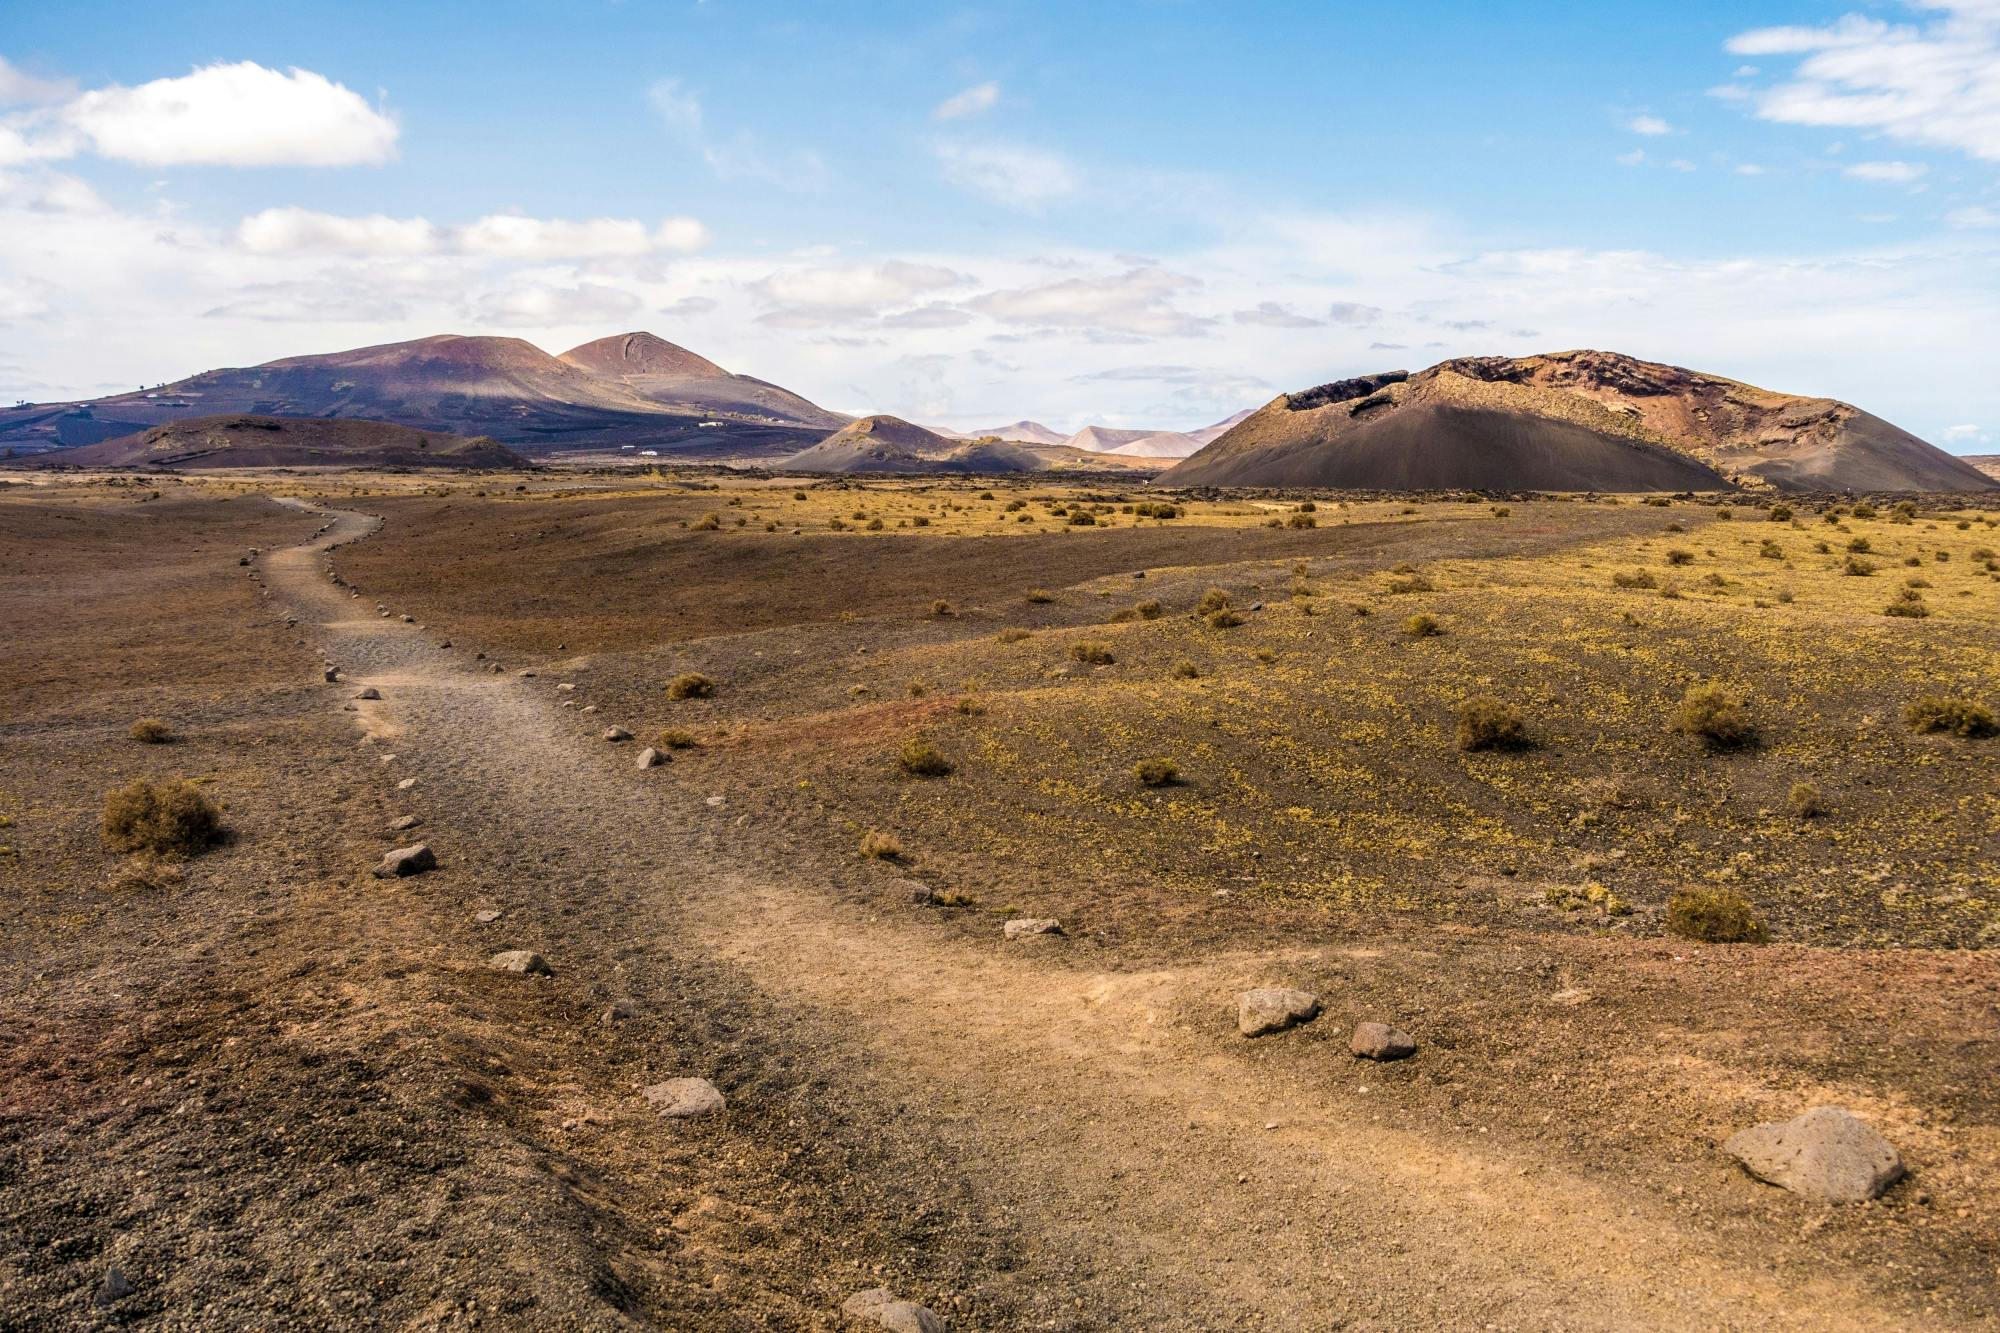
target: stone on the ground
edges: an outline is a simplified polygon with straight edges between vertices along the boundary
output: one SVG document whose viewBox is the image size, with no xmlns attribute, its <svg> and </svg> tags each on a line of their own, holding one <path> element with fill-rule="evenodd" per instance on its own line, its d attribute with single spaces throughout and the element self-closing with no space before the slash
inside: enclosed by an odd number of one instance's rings
<svg viewBox="0 0 2000 1333">
<path fill-rule="evenodd" d="M 613 726 L 605 729 L 601 734 L 601 739 L 608 742 L 620 742 L 629 740 L 633 737 L 629 731 L 621 727 Z"/>
<path fill-rule="evenodd" d="M 107 1308 L 123 1300 L 134 1292 L 134 1286 L 122 1269 L 116 1264 L 110 1264 L 107 1268 L 94 1297 L 97 1307 Z"/>
<path fill-rule="evenodd" d="M 1007 921 L 1004 926 L 1004 938 L 1012 939 L 1043 935 L 1058 935 L 1063 932 L 1059 920 L 1051 918 L 1016 918 Z"/>
<path fill-rule="evenodd" d="M 1367 1021 L 1357 1024 L 1351 1036 L 1350 1050 L 1358 1057 L 1376 1060 L 1394 1060 L 1413 1055 L 1417 1049 L 1415 1041 L 1407 1032 L 1381 1022 Z"/>
<path fill-rule="evenodd" d="M 601 1021 L 607 1025 L 628 1021 L 637 1015 L 637 1004 L 629 998 L 620 998 L 612 1001 L 603 1013 Z"/>
<path fill-rule="evenodd" d="M 891 887 L 907 895 L 910 902 L 917 905 L 933 905 L 938 897 L 936 890 L 922 881 L 910 878 L 899 878 L 891 882 Z"/>
<path fill-rule="evenodd" d="M 428 844 L 419 843 L 387 852 L 374 873 L 379 878 L 393 878 L 417 875 L 436 868 L 437 862 L 434 854 Z"/>
<path fill-rule="evenodd" d="M 1762 1123 L 1736 1133 L 1723 1144 L 1723 1151 L 1738 1160 L 1751 1175 L 1821 1204 L 1861 1202 L 1878 1197 L 1906 1173 L 1898 1150 L 1865 1122 L 1841 1107 L 1816 1107 L 1789 1121 Z"/>
<path fill-rule="evenodd" d="M 667 1080 L 644 1089 L 642 1095 L 660 1116 L 667 1118 L 692 1118 L 720 1112 L 726 1105 L 723 1095 L 707 1079 L 688 1077 Z"/>
<path fill-rule="evenodd" d="M 410 615 L 406 614 L 400 617 L 402 622 L 407 624 L 414 623 L 414 618 Z"/>
<path fill-rule="evenodd" d="M 417 784 L 417 779 L 413 777 L 401 779 L 397 784 L 397 790 L 408 790 L 414 788 Z"/>
<path fill-rule="evenodd" d="M 539 953 L 529 950 L 511 950 L 494 954 L 488 961 L 488 967 L 495 970 L 522 975 L 553 975 L 552 969 Z"/>
<path fill-rule="evenodd" d="M 586 714 L 595 714 L 600 711 L 598 705 L 590 704 L 583 707 L 582 711 Z"/>
<path fill-rule="evenodd" d="M 1238 1027 L 1242 1036 L 1255 1037 L 1286 1029 L 1296 1024 L 1313 1020 L 1321 1010 L 1318 997 L 1302 990 L 1272 987 L 1247 990 L 1239 996 Z"/>
<path fill-rule="evenodd" d="M 570 682 L 557 683 L 556 689 L 560 692 L 573 692 L 576 688 L 575 684 Z"/>
<path fill-rule="evenodd" d="M 359 690 L 353 697 L 358 700 L 380 700 L 382 696 L 376 687 L 370 686 Z"/>
<path fill-rule="evenodd" d="M 658 749 L 651 747 L 646 747 L 639 751 L 635 757 L 635 766 L 641 769 L 645 769 L 659 765 L 664 762 L 664 757 Z"/>
<path fill-rule="evenodd" d="M 854 1319 L 868 1322 L 891 1333 L 943 1333 L 944 1325 L 941 1319 L 929 1309 L 913 1302 L 898 1299 L 886 1288 L 876 1288 L 857 1293 L 846 1300 L 841 1307 L 843 1313 Z"/>
<path fill-rule="evenodd" d="M 474 921 L 479 924 L 490 924 L 500 918 L 503 913 L 498 909 L 483 909 L 474 913 Z"/>
<path fill-rule="evenodd" d="M 538 673 L 532 669 L 521 669 L 517 674 L 523 678 L 535 678 Z M 484 653 L 477 655 L 483 658 Z"/>
<path fill-rule="evenodd" d="M 336 683 L 340 678 L 340 673 L 337 668 L 329 666 L 323 671 L 323 680 L 327 683 Z"/>
<path fill-rule="evenodd" d="M 386 826 L 387 830 L 393 832 L 407 831 L 421 826 L 424 822 L 421 817 L 413 814 L 407 814 L 390 821 Z"/>
</svg>

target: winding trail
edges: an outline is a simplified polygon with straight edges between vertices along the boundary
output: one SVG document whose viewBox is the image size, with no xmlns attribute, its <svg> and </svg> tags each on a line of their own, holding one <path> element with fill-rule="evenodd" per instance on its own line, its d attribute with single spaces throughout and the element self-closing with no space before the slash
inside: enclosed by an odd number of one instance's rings
<svg viewBox="0 0 2000 1333">
<path fill-rule="evenodd" d="M 1385 1127 L 1370 1117 L 1365 1066 L 1300 1080 L 1295 1062 L 1247 1060 L 1225 1019 L 1238 989 L 1283 978 L 1285 960 L 1266 953 L 1218 956 L 1148 972 L 1097 972 L 1068 965 L 1061 940 L 984 944 L 877 917 L 784 874 L 786 848 L 758 844 L 756 828 L 631 766 L 633 750 L 594 739 L 614 718 L 577 718 L 548 678 L 496 673 L 328 579 L 329 550 L 373 532 L 373 518 L 318 509 L 332 521 L 319 540 L 265 558 L 272 592 L 321 628 L 320 644 L 353 685 L 376 685 L 384 698 L 355 706 L 364 733 L 396 754 L 382 781 L 415 776 L 428 837 L 448 866 L 475 845 L 505 843 L 513 866 L 541 868 L 499 889 L 509 929 L 493 946 L 538 948 L 566 982 L 645 1003 L 709 983 L 712 1004 L 752 995 L 760 1009 L 714 1016 L 713 1040 L 755 1051 L 745 1063 L 812 1066 L 791 1111 L 810 1115 L 812 1097 L 837 1098 L 841 1115 L 905 1145 L 937 1173 L 927 1194 L 978 1214 L 968 1224 L 1014 1248 L 1004 1322 L 976 1326 L 1197 1328 L 1882 1329 L 1912 1326 L 1913 1314 L 1839 1274 L 1804 1280 L 1698 1232 L 1660 1200 L 1621 1196 L 1557 1161 L 1469 1142 L 1445 1125 L 1434 1134 Z M 735 1114 L 763 1085 L 717 1071 Z M 783 1015 L 775 1032 L 754 1029 L 755 1012 Z"/>
</svg>

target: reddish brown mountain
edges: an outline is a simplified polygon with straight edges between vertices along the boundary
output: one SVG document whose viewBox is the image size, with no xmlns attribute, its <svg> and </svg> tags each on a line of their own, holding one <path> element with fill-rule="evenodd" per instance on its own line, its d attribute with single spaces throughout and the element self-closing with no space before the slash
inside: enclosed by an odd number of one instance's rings
<svg viewBox="0 0 2000 1333">
<path fill-rule="evenodd" d="M 374 421 L 234 415 L 221 415 L 175 422 L 116 439 L 48 455 L 50 461 L 89 468 L 360 467 L 522 468 L 528 465 L 520 455 L 488 438 L 467 438 Z"/>
</svg>

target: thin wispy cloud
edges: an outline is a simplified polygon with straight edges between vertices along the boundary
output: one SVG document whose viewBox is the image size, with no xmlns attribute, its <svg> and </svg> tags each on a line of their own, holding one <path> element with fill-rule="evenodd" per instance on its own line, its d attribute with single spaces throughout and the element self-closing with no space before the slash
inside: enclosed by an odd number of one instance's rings
<svg viewBox="0 0 2000 1333">
<path fill-rule="evenodd" d="M 978 115 L 991 109 L 999 103 L 1002 89 L 998 83 L 989 81 L 968 88 L 942 101 L 933 110 L 933 118 L 940 121 L 956 120 Z"/>
</svg>

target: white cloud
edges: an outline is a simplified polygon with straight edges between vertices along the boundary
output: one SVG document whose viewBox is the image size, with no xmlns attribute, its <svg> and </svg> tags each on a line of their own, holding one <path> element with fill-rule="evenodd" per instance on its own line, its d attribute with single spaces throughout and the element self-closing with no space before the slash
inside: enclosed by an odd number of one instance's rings
<svg viewBox="0 0 2000 1333">
<path fill-rule="evenodd" d="M 1177 308 L 1174 298 L 1202 287 L 1199 279 L 1155 267 L 1144 267 L 1102 277 L 1065 279 L 1057 282 L 985 293 L 966 303 L 969 308 L 1007 324 L 1144 338 L 1186 336 L 1198 333 L 1215 320 Z"/>
<path fill-rule="evenodd" d="M 1278 328 L 1304 328 L 1321 326 L 1324 322 L 1298 313 L 1276 301 L 1264 301 L 1249 309 L 1239 309 L 1233 313 L 1232 318 L 1236 323 Z"/>
<path fill-rule="evenodd" d="M 382 163 L 394 157 L 398 133 L 395 122 L 349 89 L 314 72 L 295 68 L 283 73 L 248 61 L 200 67 L 184 77 L 158 79 L 136 87 L 113 86 L 84 92 L 55 112 L 56 123 L 100 155 L 148 166 L 206 165 L 255 166 L 340 166 Z"/>
<path fill-rule="evenodd" d="M 1735 174 L 1747 177 L 1763 176 L 1767 169 L 1760 165 L 1752 163 L 1737 164 L 1734 170 Z"/>
<path fill-rule="evenodd" d="M 1632 132 L 1639 135 L 1653 137 L 1669 135 L 1674 132 L 1673 127 L 1665 119 L 1652 115 L 1640 115 L 1632 118 L 1627 124 L 1627 128 Z"/>
<path fill-rule="evenodd" d="M 699 95 L 674 77 L 657 80 L 648 90 L 647 99 L 658 119 L 685 148 L 698 156 L 716 175 L 728 179 L 755 179 L 790 190 L 816 190 L 826 188 L 832 176 L 817 153 L 802 150 L 775 154 L 765 149 L 755 135 L 745 130 L 719 136 L 710 125 Z"/>
<path fill-rule="evenodd" d="M 67 100 L 75 91 L 73 83 L 64 79 L 46 78 L 29 74 L 0 55 L 0 107 L 29 105 Z"/>
<path fill-rule="evenodd" d="M 1616 160 L 1620 165 L 1629 166 L 1637 166 L 1642 164 L 1648 159 L 1645 151 L 1641 149 L 1634 149 L 1628 152 L 1617 155 Z"/>
<path fill-rule="evenodd" d="M 996 144 L 972 144 L 946 140 L 934 148 L 946 180 L 958 187 L 978 193 L 1006 206 L 1034 213 L 1055 200 L 1077 193 L 1079 186 L 1078 172 L 1066 158 L 1043 150 Z"/>
<path fill-rule="evenodd" d="M 1827 128 L 1852 128 L 1913 144 L 1950 149 L 1987 161 L 2000 161 L 2000 20 L 2000 7 L 1991 0 L 1914 0 L 1908 7 L 1934 17 L 1920 25 L 1898 24 L 1852 14 L 1823 27 L 1790 26 L 1753 30 L 1730 39 L 1726 49 L 1739 55 L 1797 57 L 1789 77 L 1752 97 L 1759 117 L 1776 122 Z"/>
<path fill-rule="evenodd" d="M 1969 445 L 1985 443 L 1987 439 L 1987 433 L 1982 426 L 1972 423 L 1951 425 L 1941 432 L 1941 440 L 1948 445 Z"/>
<path fill-rule="evenodd" d="M 750 284 L 752 293 L 776 305 L 860 308 L 898 304 L 966 281 L 964 274 L 943 266 L 899 260 L 873 264 L 806 267 L 776 271 Z"/>
<path fill-rule="evenodd" d="M 429 253 L 439 248 L 442 239 L 438 228 L 423 218 L 397 219 L 378 214 L 363 216 L 337 216 L 296 207 L 269 208 L 243 219 L 237 229 L 237 241 L 250 251 L 269 254 L 306 252 L 369 255 L 413 255 Z"/>
<path fill-rule="evenodd" d="M 933 111 L 934 118 L 941 121 L 958 119 L 983 113 L 998 104 L 1001 96 L 1001 89 L 999 83 L 989 81 L 968 88 L 942 101 Z"/>
<path fill-rule="evenodd" d="M 1843 168 L 1842 174 L 1849 178 L 1871 183 L 1892 184 L 1911 184 L 1927 174 L 1928 168 L 1924 165 L 1898 161 L 1866 161 L 1852 164 Z"/>
<path fill-rule="evenodd" d="M 1948 226 L 1961 229 L 1983 229 L 2000 227 L 2000 211 L 1989 207 L 1975 205 L 1954 209 L 1946 213 L 1944 219 Z"/>
<path fill-rule="evenodd" d="M 639 220 L 606 218 L 572 221 L 496 213 L 459 227 L 441 229 L 422 217 L 402 219 L 381 215 L 341 216 L 292 207 L 272 208 L 243 219 L 237 230 L 237 241 L 250 251 L 269 254 L 421 255 L 442 252 L 518 261 L 634 257 L 662 251 L 687 252 L 703 247 L 710 237 L 706 227 L 691 217 L 668 218 L 650 230 Z"/>
<path fill-rule="evenodd" d="M 632 293 L 600 284 L 585 282 L 566 287 L 531 280 L 476 298 L 468 313 L 482 324 L 536 328 L 616 325 L 640 308 L 642 301 Z"/>
</svg>

